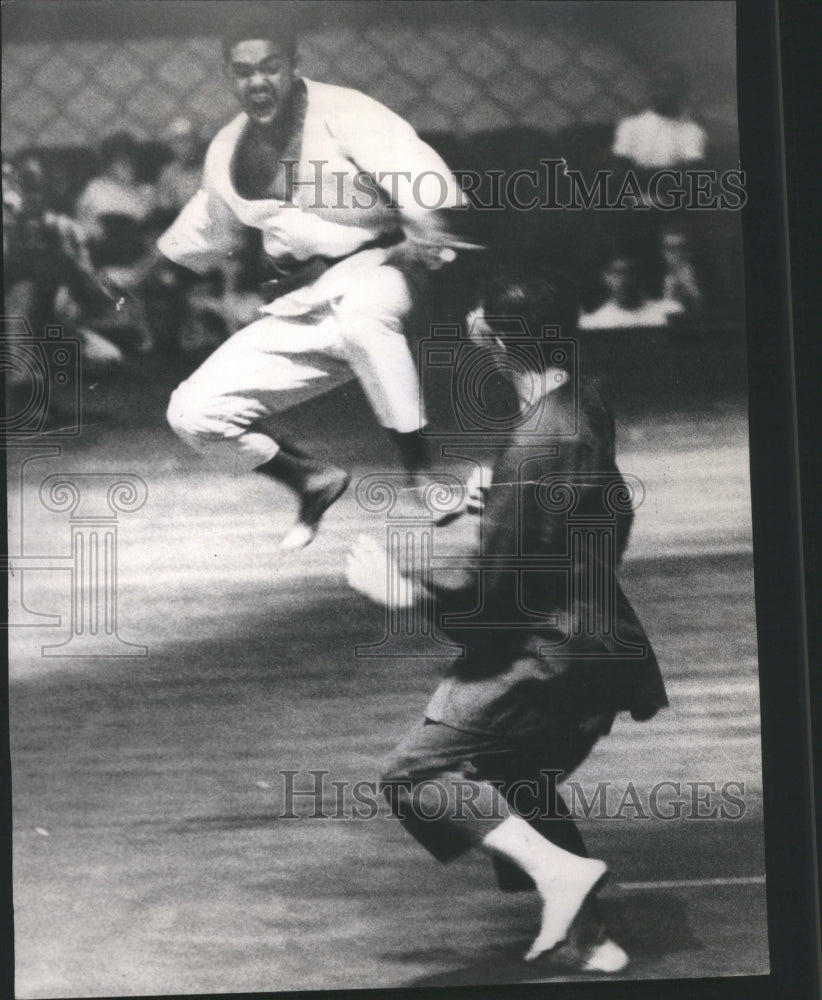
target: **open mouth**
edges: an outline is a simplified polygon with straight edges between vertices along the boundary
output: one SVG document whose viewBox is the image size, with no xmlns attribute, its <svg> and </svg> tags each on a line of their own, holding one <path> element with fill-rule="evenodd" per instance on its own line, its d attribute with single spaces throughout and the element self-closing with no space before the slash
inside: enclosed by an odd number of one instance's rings
<svg viewBox="0 0 822 1000">
<path fill-rule="evenodd" d="M 265 114 L 274 110 L 277 104 L 271 94 L 259 94 L 257 95 L 249 95 L 247 103 L 250 110 L 257 114 Z"/>
</svg>

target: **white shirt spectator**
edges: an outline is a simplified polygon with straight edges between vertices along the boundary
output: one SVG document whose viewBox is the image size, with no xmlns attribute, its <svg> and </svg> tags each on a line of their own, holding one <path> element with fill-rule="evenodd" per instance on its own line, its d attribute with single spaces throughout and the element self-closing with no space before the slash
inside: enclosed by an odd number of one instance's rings
<svg viewBox="0 0 822 1000">
<path fill-rule="evenodd" d="M 100 238 L 103 233 L 101 221 L 104 216 L 109 215 L 125 216 L 139 222 L 144 222 L 156 206 L 153 188 L 149 185 L 140 184 L 128 185 L 108 175 L 104 175 L 90 180 L 77 201 L 75 212 L 76 218 L 90 239 Z"/>
<path fill-rule="evenodd" d="M 650 109 L 637 115 L 625 119 L 618 124 L 612 151 L 614 155 L 629 159 L 638 167 L 656 169 L 675 167 L 680 164 L 704 159 L 707 139 L 705 131 L 695 121 L 685 118 L 669 118 Z"/>
</svg>

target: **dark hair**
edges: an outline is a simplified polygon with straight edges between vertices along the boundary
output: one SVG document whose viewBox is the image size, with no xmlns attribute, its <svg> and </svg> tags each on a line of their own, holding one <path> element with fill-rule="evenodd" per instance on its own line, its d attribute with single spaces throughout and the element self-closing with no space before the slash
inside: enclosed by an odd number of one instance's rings
<svg viewBox="0 0 822 1000">
<path fill-rule="evenodd" d="M 224 33 L 221 42 L 224 61 L 228 62 L 235 45 L 242 41 L 262 39 L 275 43 L 292 62 L 296 55 L 297 45 L 297 22 L 296 9 L 292 4 L 281 1 L 275 5 L 266 4 L 265 8 L 257 7 L 246 11 L 234 18 Z"/>
<path fill-rule="evenodd" d="M 121 131 L 104 138 L 100 144 L 98 154 L 98 161 L 101 167 L 106 168 L 118 160 L 125 159 L 136 166 L 136 162 L 138 150 L 136 141 L 129 133 Z"/>
<path fill-rule="evenodd" d="M 492 327 L 502 333 L 508 332 L 508 325 L 502 322 L 503 318 L 510 320 L 522 320 L 533 337 L 541 338 L 543 326 L 558 326 L 562 336 L 572 335 L 576 329 L 579 306 L 579 299 L 576 286 L 567 275 L 558 271 L 547 270 L 539 273 L 513 275 L 504 273 L 497 274 L 488 281 L 483 299 L 485 316 Z"/>
</svg>

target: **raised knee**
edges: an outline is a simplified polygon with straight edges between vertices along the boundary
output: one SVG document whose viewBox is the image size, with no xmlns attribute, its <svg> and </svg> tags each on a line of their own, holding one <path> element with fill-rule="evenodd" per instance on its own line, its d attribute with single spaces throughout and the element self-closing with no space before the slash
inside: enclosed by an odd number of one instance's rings
<svg viewBox="0 0 822 1000">
<path fill-rule="evenodd" d="M 166 413 L 167 422 L 175 433 L 182 435 L 192 433 L 194 422 L 195 408 L 192 394 L 184 382 L 171 395 Z"/>
<path fill-rule="evenodd" d="M 194 439 L 232 436 L 237 433 L 230 419 L 234 409 L 223 398 L 210 396 L 188 382 L 183 382 L 171 395 L 166 415 L 169 425 L 178 436 L 190 442 Z"/>
</svg>

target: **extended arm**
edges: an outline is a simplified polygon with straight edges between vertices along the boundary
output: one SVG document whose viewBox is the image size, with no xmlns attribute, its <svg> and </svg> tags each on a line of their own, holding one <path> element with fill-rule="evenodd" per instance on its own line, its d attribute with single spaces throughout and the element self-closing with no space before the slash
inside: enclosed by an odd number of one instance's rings
<svg viewBox="0 0 822 1000">
<path fill-rule="evenodd" d="M 157 242 L 158 251 L 164 257 L 199 274 L 204 274 L 218 266 L 243 246 L 245 229 L 226 203 L 214 192 L 201 188 L 184 207 L 175 221 Z"/>
</svg>

